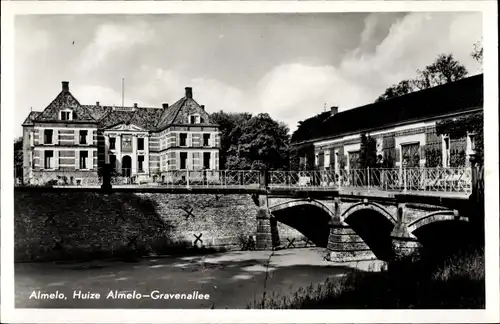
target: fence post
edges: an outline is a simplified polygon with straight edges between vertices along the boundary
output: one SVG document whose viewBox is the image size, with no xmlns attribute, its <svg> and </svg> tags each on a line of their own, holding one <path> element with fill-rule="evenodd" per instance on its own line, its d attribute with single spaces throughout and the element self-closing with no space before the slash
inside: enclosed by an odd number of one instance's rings
<svg viewBox="0 0 500 324">
<path fill-rule="evenodd" d="M 370 191 L 370 167 L 367 167 L 367 179 L 368 187 L 368 191 Z"/>
<path fill-rule="evenodd" d="M 268 171 L 266 170 L 260 170 L 259 179 L 259 185 L 260 189 L 266 189 L 268 184 L 268 180 L 267 175 L 268 177 Z"/>
<path fill-rule="evenodd" d="M 189 176 L 189 171 L 187 163 L 186 166 L 186 188 L 189 188 L 190 187 Z"/>
<path fill-rule="evenodd" d="M 403 192 L 406 193 L 407 191 L 407 172 L 406 167 L 403 167 L 403 186 L 404 184 Z"/>
</svg>

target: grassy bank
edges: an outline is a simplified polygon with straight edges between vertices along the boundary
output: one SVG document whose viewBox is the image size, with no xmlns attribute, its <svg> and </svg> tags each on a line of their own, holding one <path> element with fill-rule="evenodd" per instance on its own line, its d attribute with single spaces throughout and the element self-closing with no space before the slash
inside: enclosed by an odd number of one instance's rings
<svg viewBox="0 0 500 324">
<path fill-rule="evenodd" d="M 388 269 L 384 269 L 380 272 L 362 272 L 354 271 L 340 278 L 329 278 L 323 284 L 300 289 L 291 295 L 283 296 L 268 293 L 262 300 L 253 303 L 247 308 L 286 309 L 389 309 L 396 308 L 403 309 L 462 308 L 485 308 L 485 272 L 484 251 L 480 249 L 472 249 L 465 251 L 458 252 L 440 261 L 427 258 L 391 265 Z"/>
</svg>

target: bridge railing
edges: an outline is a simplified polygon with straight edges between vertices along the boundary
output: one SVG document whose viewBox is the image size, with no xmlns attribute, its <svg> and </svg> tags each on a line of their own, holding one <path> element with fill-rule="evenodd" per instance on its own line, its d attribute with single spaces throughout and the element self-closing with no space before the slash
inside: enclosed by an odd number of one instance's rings
<svg viewBox="0 0 500 324">
<path fill-rule="evenodd" d="M 472 189 L 472 175 L 471 168 L 393 168 L 389 169 L 377 168 L 360 169 L 340 170 L 336 172 L 333 170 L 311 171 L 270 171 L 269 182 L 269 187 L 282 188 L 337 188 L 348 187 L 353 188 L 376 189 L 386 191 L 418 191 L 441 192 L 457 192 L 470 193 Z"/>
<path fill-rule="evenodd" d="M 131 169 L 109 170 L 109 177 L 111 186 L 143 185 L 174 187 L 214 187 L 237 188 L 256 188 L 261 187 L 298 189 L 302 188 L 313 189 L 327 189 L 360 188 L 369 190 L 398 191 L 456 192 L 465 193 L 472 193 L 472 168 L 463 168 L 393 168 L 389 169 L 375 168 L 341 170 L 337 172 L 333 170 L 309 171 L 268 171 L 264 177 L 262 171 L 254 170 L 174 170 L 154 173 Z M 21 176 L 16 175 L 16 186 L 27 186 L 74 187 L 74 186 L 97 187 L 103 185 L 105 173 L 103 169 L 88 170 L 30 170 L 26 168 Z"/>
</svg>

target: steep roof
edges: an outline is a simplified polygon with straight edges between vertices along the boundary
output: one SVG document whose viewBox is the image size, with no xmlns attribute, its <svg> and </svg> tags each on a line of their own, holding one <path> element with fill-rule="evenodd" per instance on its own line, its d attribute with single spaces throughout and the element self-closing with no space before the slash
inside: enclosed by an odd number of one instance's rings
<svg viewBox="0 0 500 324">
<path fill-rule="evenodd" d="M 28 116 L 25 120 L 22 125 L 25 126 L 32 126 L 34 125 L 33 120 L 42 112 L 36 111 L 31 111 Z"/>
<path fill-rule="evenodd" d="M 366 131 L 386 127 L 400 123 L 416 121 L 429 118 L 437 117 L 468 110 L 472 108 L 483 108 L 483 75 L 481 74 L 446 84 L 375 103 L 369 104 L 332 115 L 328 112 L 305 120 L 292 136 L 292 141 L 296 143 L 323 138 L 328 138 L 345 135 L 361 131 Z"/>
<path fill-rule="evenodd" d="M 104 106 L 97 103 L 94 105 L 81 105 L 75 97 L 69 92 L 69 82 L 62 81 L 62 90 L 54 100 L 45 108 L 43 112 L 31 112 L 23 125 L 32 125 L 33 120 L 40 121 L 59 121 L 59 112 L 64 109 L 71 109 L 74 113 L 73 121 L 97 122 L 99 127 L 104 128 L 108 128 L 120 124 L 133 124 L 150 131 L 160 131 L 173 124 L 189 124 L 188 116 L 194 114 L 199 114 L 201 118 L 201 125 L 217 126 L 210 121 L 209 114 L 204 110 L 204 106 L 199 105 L 192 97 L 192 89 L 187 87 L 185 96 L 169 107 L 160 108 L 140 107 L 136 106 L 132 107 L 124 107 Z"/>
<path fill-rule="evenodd" d="M 35 118 L 35 121 L 59 121 L 59 112 L 62 110 L 69 109 L 73 111 L 73 117 L 72 122 L 96 122 L 87 108 L 81 105 L 76 98 L 72 95 L 68 89 L 63 89 L 53 101 Z"/>
</svg>

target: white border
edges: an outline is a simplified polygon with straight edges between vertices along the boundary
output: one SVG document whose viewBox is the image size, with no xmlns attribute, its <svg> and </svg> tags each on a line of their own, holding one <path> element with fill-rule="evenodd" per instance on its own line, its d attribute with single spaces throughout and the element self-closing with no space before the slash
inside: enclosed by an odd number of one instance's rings
<svg viewBox="0 0 500 324">
<path fill-rule="evenodd" d="M 58 323 L 103 323 L 107 322 L 134 323 L 159 323 L 168 321 L 174 323 L 202 322 L 229 323 L 275 323 L 282 322 L 305 323 L 348 322 L 352 323 L 385 322 L 407 323 L 416 322 L 446 323 L 455 322 L 469 323 L 480 322 L 499 322 L 499 270 L 498 145 L 498 68 L 497 1 L 335 1 L 327 2 L 305 1 L 232 2 L 222 1 L 193 2 L 99 1 L 94 2 L 66 1 L 21 1 L 1 3 L 1 64 L 3 75 L 1 82 L 1 135 L 2 152 L 1 179 L 1 235 L 1 322 Z M 12 143 L 15 137 L 11 121 L 14 112 L 13 29 L 13 17 L 17 14 L 127 14 L 166 13 L 259 13 L 298 12 L 346 12 L 350 11 L 365 12 L 390 11 L 483 11 L 485 92 L 484 101 L 485 120 L 486 210 L 486 310 L 413 310 L 362 311 L 358 310 L 333 311 L 325 310 L 311 311 L 237 310 L 82 310 L 14 309 L 13 222 L 13 161 Z"/>
</svg>

